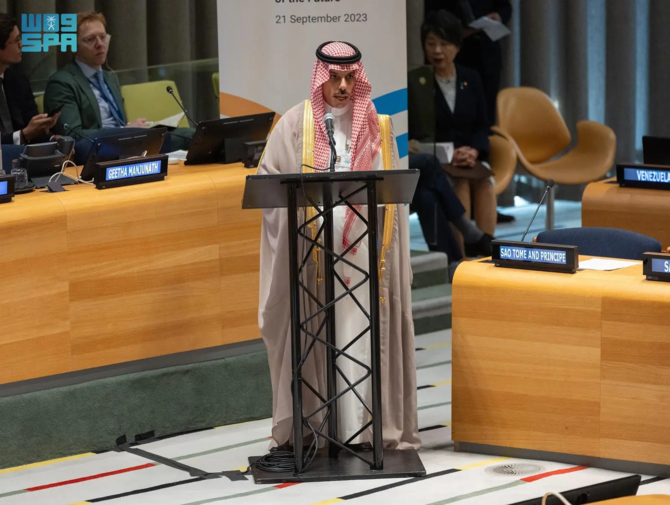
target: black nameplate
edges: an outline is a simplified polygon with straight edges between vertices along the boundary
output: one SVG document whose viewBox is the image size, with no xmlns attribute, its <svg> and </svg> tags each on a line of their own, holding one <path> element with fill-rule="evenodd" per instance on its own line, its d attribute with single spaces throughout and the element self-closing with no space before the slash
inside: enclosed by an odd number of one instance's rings
<svg viewBox="0 0 670 505">
<path fill-rule="evenodd" d="M 643 258 L 643 273 L 646 277 L 647 280 L 657 281 L 670 282 L 670 254 L 652 253 L 644 253 Z"/>
<path fill-rule="evenodd" d="M 104 189 L 159 181 L 164 180 L 167 175 L 168 167 L 168 156 L 164 154 L 150 156 L 133 158 L 106 162 L 96 163 L 94 171 L 94 182 L 97 189 Z"/>
<path fill-rule="evenodd" d="M 5 175 L 0 177 L 0 203 L 7 203 L 11 202 L 14 196 L 15 188 L 15 177 L 12 175 Z"/>
<path fill-rule="evenodd" d="M 623 164 L 617 166 L 617 181 L 621 187 L 626 187 L 648 189 L 653 189 L 670 190 L 670 166 L 634 164 Z"/>
<path fill-rule="evenodd" d="M 516 241 L 494 240 L 492 244 L 492 260 L 496 266 L 502 267 L 565 273 L 575 273 L 579 265 L 578 248 L 574 246 L 520 242 Z"/>
</svg>

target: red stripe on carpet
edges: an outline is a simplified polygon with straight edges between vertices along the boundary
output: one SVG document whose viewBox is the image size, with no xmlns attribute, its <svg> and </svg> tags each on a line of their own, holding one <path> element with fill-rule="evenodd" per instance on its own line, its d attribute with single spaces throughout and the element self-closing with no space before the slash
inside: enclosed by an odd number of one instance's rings
<svg viewBox="0 0 670 505">
<path fill-rule="evenodd" d="M 563 469 L 536 475 L 521 479 L 521 481 L 528 483 L 534 482 L 551 476 L 564 474 L 571 473 L 587 469 L 589 467 L 582 466 L 578 466 L 580 467 L 575 467 Z"/>
<path fill-rule="evenodd" d="M 274 486 L 274 487 L 278 489 L 282 489 L 300 484 L 298 483 L 284 483 Z"/>
<path fill-rule="evenodd" d="M 25 491 L 32 492 L 52 488 L 73 484 L 86 481 L 93 480 L 110 476 L 150 468 L 156 466 L 154 463 L 149 463 L 144 465 L 122 469 L 120 470 L 93 475 L 71 480 L 54 483 L 25 489 Z"/>
</svg>

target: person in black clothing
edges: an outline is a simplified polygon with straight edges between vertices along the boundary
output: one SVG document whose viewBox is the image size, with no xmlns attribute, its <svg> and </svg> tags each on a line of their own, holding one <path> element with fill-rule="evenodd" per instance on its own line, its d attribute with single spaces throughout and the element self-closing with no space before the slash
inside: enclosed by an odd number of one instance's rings
<svg viewBox="0 0 670 505">
<path fill-rule="evenodd" d="M 39 114 L 32 90 L 28 79 L 17 70 L 11 66 L 20 62 L 22 58 L 22 52 L 21 35 L 14 19 L 7 14 L 0 13 L 0 127 L 2 144 L 9 144 L 20 145 L 32 142 L 40 142 L 49 140 L 49 131 L 55 124 L 58 114 L 51 118 L 46 114 Z"/>
<path fill-rule="evenodd" d="M 482 31 L 473 29 L 468 27 L 471 22 L 485 16 L 505 24 L 509 24 L 512 14 L 512 6 L 510 0 L 425 0 L 425 11 L 426 17 L 433 11 L 444 9 L 455 15 L 461 22 L 464 28 L 464 41 L 455 62 L 478 71 L 481 79 L 487 104 L 487 109 L 491 125 L 496 122 L 496 107 L 497 95 L 499 91 L 502 68 L 502 51 L 498 41 L 493 41 Z M 511 222 L 516 219 L 512 216 L 497 213 L 497 223 Z"/>
<path fill-rule="evenodd" d="M 485 16 L 505 24 L 510 21 L 512 14 L 512 8 L 510 0 L 425 0 L 426 18 L 433 11 L 444 9 L 451 13 L 461 21 L 464 39 L 461 49 L 456 59 L 456 63 L 474 69 L 479 73 L 482 83 L 487 104 L 487 109 L 490 122 L 494 124 L 496 115 L 496 100 L 500 85 L 500 80 L 502 69 L 502 51 L 498 41 L 493 41 L 482 31 L 469 28 L 471 22 Z"/>
<path fill-rule="evenodd" d="M 487 240 L 492 239 L 496 222 L 496 198 L 492 180 L 483 166 L 488 159 L 490 129 L 481 82 L 476 71 L 454 64 L 454 59 L 462 42 L 462 30 L 459 20 L 445 10 L 431 15 L 422 28 L 422 39 L 428 60 L 432 66 L 418 69 L 408 74 L 409 124 L 409 150 L 416 154 L 420 149 L 421 143 L 442 142 L 453 143 L 455 149 L 451 163 L 462 175 L 452 178 L 454 190 L 466 211 L 466 219 L 470 216 L 471 202 L 475 203 L 475 221 Z M 414 163 L 410 157 L 410 167 Z"/>
<path fill-rule="evenodd" d="M 450 283 L 456 268 L 463 258 L 463 252 L 452 231 L 451 224 L 460 232 L 464 239 L 466 256 L 491 256 L 491 236 L 484 233 L 467 217 L 465 209 L 456 195 L 438 159 L 433 154 L 417 153 L 409 153 L 409 167 L 419 169 L 420 175 L 411 207 L 412 211 L 417 213 L 424 237 L 430 250 L 447 253 Z"/>
</svg>

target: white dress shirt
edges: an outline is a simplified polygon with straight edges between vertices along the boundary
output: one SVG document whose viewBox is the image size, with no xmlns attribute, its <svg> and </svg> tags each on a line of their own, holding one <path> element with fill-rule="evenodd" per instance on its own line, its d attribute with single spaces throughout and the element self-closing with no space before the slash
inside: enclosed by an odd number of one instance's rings
<svg viewBox="0 0 670 505">
<path fill-rule="evenodd" d="M 125 125 L 118 125 L 112 114 L 108 103 L 103 96 L 101 91 L 93 84 L 90 82 L 95 79 L 95 74 L 98 72 L 103 72 L 101 68 L 96 69 L 85 64 L 77 59 L 74 59 L 79 66 L 84 74 L 90 85 L 98 103 L 101 115 L 102 123 L 102 128 L 112 128 L 121 127 Z"/>
</svg>

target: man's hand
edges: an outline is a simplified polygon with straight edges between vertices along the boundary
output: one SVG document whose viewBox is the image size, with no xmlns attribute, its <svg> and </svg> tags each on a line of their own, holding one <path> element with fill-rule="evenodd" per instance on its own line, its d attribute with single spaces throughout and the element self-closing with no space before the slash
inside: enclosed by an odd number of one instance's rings
<svg viewBox="0 0 670 505">
<path fill-rule="evenodd" d="M 498 22 L 502 23 L 502 19 L 498 12 L 492 12 L 487 15 L 487 17 Z"/>
<path fill-rule="evenodd" d="M 128 123 L 126 127 L 139 128 L 145 128 L 148 126 L 146 125 L 147 121 L 146 118 L 138 118 Z"/>
<path fill-rule="evenodd" d="M 408 152 L 414 154 L 419 153 L 420 151 L 420 143 L 416 140 L 413 139 L 408 141 Z"/>
<path fill-rule="evenodd" d="M 468 147 L 464 146 L 454 150 L 451 164 L 458 167 L 474 167 L 478 157 L 478 150 Z"/>
<path fill-rule="evenodd" d="M 39 114 L 33 117 L 28 124 L 22 131 L 23 138 L 27 141 L 29 141 L 44 135 L 55 125 L 57 120 L 60 115 L 60 112 L 49 118 L 48 114 Z"/>
</svg>

